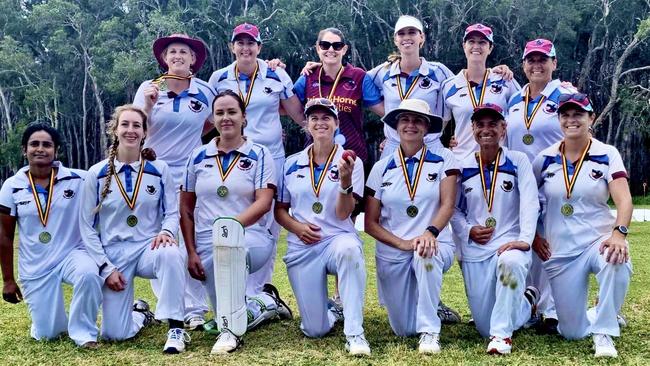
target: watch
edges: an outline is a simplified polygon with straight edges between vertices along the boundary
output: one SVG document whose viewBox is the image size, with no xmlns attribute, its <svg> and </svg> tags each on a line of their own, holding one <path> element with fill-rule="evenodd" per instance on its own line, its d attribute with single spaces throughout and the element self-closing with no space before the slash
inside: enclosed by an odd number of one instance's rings
<svg viewBox="0 0 650 366">
<path fill-rule="evenodd" d="M 346 188 L 341 188 L 343 187 L 339 186 L 339 192 L 345 195 L 347 195 L 353 192 L 353 187 L 351 184 L 350 186 Z"/>
<path fill-rule="evenodd" d="M 436 238 L 437 238 L 440 232 L 440 230 L 434 226 L 429 226 L 425 229 L 428 231 Z"/>
<path fill-rule="evenodd" d="M 613 227 L 615 228 L 613 229 L 618 231 L 625 236 L 629 235 L 628 234 L 628 230 L 627 226 L 621 225 L 620 225 Z"/>
</svg>

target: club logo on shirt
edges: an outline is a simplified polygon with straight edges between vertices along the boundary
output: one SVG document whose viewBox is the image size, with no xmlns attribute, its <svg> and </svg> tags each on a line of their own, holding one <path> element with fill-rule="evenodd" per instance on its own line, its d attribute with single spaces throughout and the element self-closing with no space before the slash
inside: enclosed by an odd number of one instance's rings
<svg viewBox="0 0 650 366">
<path fill-rule="evenodd" d="M 474 189 L 471 187 L 469 187 L 465 189 L 464 192 L 465 194 L 469 193 Z"/>
<path fill-rule="evenodd" d="M 244 159 L 240 159 L 237 166 L 239 169 L 243 171 L 247 171 L 251 169 L 253 164 L 252 165 L 252 161 L 248 158 L 242 158 Z"/>
<path fill-rule="evenodd" d="M 156 189 L 154 185 L 147 185 L 146 190 L 147 193 L 151 195 L 154 195 L 156 193 Z"/>
<path fill-rule="evenodd" d="M 357 85 L 357 84 L 354 80 L 350 79 L 347 79 L 342 85 L 343 88 L 348 91 L 352 91 L 356 89 Z"/>
<path fill-rule="evenodd" d="M 554 114 L 556 113 L 558 108 L 556 104 L 547 103 L 544 107 L 543 109 L 545 113 L 550 114 Z"/>
<path fill-rule="evenodd" d="M 205 164 L 204 167 L 207 168 L 212 168 L 215 167 L 211 164 Z"/>
<path fill-rule="evenodd" d="M 465 93 L 462 93 L 458 95 L 460 96 L 458 97 L 462 98 L 467 96 L 469 94 Z"/>
<path fill-rule="evenodd" d="M 422 89 L 427 89 L 431 87 L 432 86 L 432 82 L 431 81 L 427 76 L 420 81 L 419 86 Z"/>
<path fill-rule="evenodd" d="M 28 201 L 21 201 L 16 203 L 17 206 L 27 205 L 31 203 L 31 200 L 26 200 Z"/>
<path fill-rule="evenodd" d="M 603 177 L 603 172 L 599 170 L 593 169 L 592 170 L 590 174 L 590 177 L 594 180 L 596 181 Z"/>
<path fill-rule="evenodd" d="M 491 93 L 496 94 L 500 94 L 503 90 L 503 86 L 499 83 L 492 83 L 490 89 Z"/>
<path fill-rule="evenodd" d="M 382 189 L 383 187 L 387 187 L 392 185 L 392 182 L 385 182 L 381 184 Z"/>
<path fill-rule="evenodd" d="M 426 180 L 430 182 L 433 182 L 437 180 L 438 176 L 438 174 L 436 173 L 429 173 L 427 176 Z"/>
<path fill-rule="evenodd" d="M 301 174 L 297 174 L 296 177 L 297 178 L 301 179 L 306 177 L 304 176 L 306 175 Z"/>
<path fill-rule="evenodd" d="M 513 108 L 511 112 L 516 112 L 520 110 L 520 108 Z"/>
<path fill-rule="evenodd" d="M 327 176 L 330 181 L 334 182 L 338 182 L 340 178 L 339 175 L 339 171 L 337 166 L 335 165 L 333 165 L 329 172 Z"/>
<path fill-rule="evenodd" d="M 546 178 L 553 178 L 555 175 L 555 173 L 549 172 L 546 174 Z"/>
<path fill-rule="evenodd" d="M 70 189 L 65 189 L 63 193 L 63 197 L 66 199 L 70 199 L 74 197 L 75 196 L 75 192 L 74 191 Z"/>
<path fill-rule="evenodd" d="M 268 87 L 264 87 L 263 92 L 268 95 L 269 94 L 273 93 L 272 92 L 272 89 L 271 88 L 267 86 Z"/>
<path fill-rule="evenodd" d="M 501 188 L 506 192 L 510 192 L 512 191 L 514 186 L 512 181 L 503 181 Z"/>
<path fill-rule="evenodd" d="M 189 103 L 189 106 L 190 110 L 196 113 L 199 113 L 205 109 L 205 105 L 201 102 L 195 99 L 191 99 Z"/>
</svg>

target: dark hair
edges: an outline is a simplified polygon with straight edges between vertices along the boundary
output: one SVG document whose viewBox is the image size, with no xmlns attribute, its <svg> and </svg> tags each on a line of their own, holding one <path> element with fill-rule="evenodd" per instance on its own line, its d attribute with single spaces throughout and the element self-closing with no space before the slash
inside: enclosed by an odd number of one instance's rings
<svg viewBox="0 0 650 366">
<path fill-rule="evenodd" d="M 345 43 L 345 38 L 342 31 L 337 28 L 331 27 L 329 28 L 323 29 L 319 31 L 317 38 L 317 42 L 321 41 L 323 37 L 326 33 L 331 33 L 335 35 L 340 37 L 341 41 Z"/>
<path fill-rule="evenodd" d="M 239 106 L 242 113 L 242 114 L 246 112 L 245 111 L 246 107 L 244 102 L 239 95 L 231 90 L 227 89 L 216 94 L 216 95 L 212 103 L 212 109 L 214 112 L 214 105 L 217 100 L 223 97 L 229 96 L 235 98 Z"/>
<path fill-rule="evenodd" d="M 32 134 L 39 131 L 43 131 L 47 132 L 50 136 L 53 142 L 55 149 L 57 149 L 61 144 L 62 139 L 60 133 L 55 128 L 48 124 L 40 122 L 33 122 L 28 125 L 22 135 L 21 145 L 23 148 L 27 148 L 28 141 Z"/>
</svg>

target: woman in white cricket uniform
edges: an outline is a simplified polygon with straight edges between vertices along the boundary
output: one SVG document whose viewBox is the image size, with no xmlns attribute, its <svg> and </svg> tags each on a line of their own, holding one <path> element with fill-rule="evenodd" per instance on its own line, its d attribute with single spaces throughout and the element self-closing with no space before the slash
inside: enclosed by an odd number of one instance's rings
<svg viewBox="0 0 650 366">
<path fill-rule="evenodd" d="M 370 347 L 364 336 L 363 324 L 363 307 L 365 296 L 366 275 L 362 244 L 350 216 L 363 191 L 364 175 L 362 163 L 359 158 L 346 155 L 347 159 L 343 158 L 343 149 L 333 141 L 335 131 L 338 127 L 337 110 L 333 103 L 324 97 L 309 101 L 306 105 L 307 129 L 315 142 L 302 151 L 287 158 L 284 168 L 275 208 L 276 221 L 289 231 L 287 252 L 284 258 L 289 278 L 301 315 L 301 330 L 309 337 L 323 337 L 332 329 L 336 321 L 344 317 L 344 333 L 347 339 L 346 348 L 351 355 L 370 355 Z M 342 315 L 340 309 L 332 300 L 328 301 L 327 274 L 338 274 L 338 286 L 343 306 Z"/>
<path fill-rule="evenodd" d="M 566 339 L 580 339 L 592 333 L 596 357 L 617 357 L 617 351 L 611 337 L 619 336 L 620 332 L 617 315 L 621 308 L 629 285 L 632 270 L 626 238 L 633 208 L 627 180 L 627 174 L 620 155 L 616 148 L 601 142 L 592 137 L 590 129 L 596 116 L 587 95 L 577 93 L 563 96 L 559 100 L 559 123 L 563 133 L 563 140 L 542 151 L 534 160 L 533 169 L 538 182 L 543 211 L 544 234 L 549 246 L 542 254 L 544 268 L 548 274 L 554 298 L 559 322 L 558 330 Z M 594 273 L 598 284 L 598 303 L 593 311 L 587 312 L 589 273 Z M 616 218 L 611 214 L 608 202 L 610 195 L 616 207 Z"/>
<path fill-rule="evenodd" d="M 233 63 L 213 73 L 209 80 L 209 84 L 218 92 L 229 90 L 239 94 L 244 103 L 248 122 L 244 131 L 244 135 L 269 149 L 273 158 L 276 172 L 282 171 L 285 156 L 279 110 L 281 108 L 298 124 L 302 126 L 304 119 L 301 102 L 293 91 L 293 84 L 289 75 L 281 67 L 273 70 L 262 60 L 257 58 L 262 48 L 262 41 L 259 29 L 254 25 L 247 23 L 243 23 L 234 28 L 231 39 L 230 48 L 236 59 Z M 268 227 L 274 236 L 273 253 L 263 268 L 252 275 L 247 287 L 247 294 L 254 296 L 261 293 L 264 284 L 271 282 L 277 247 L 280 226 L 273 220 L 273 215 L 269 212 Z"/>
<path fill-rule="evenodd" d="M 199 71 L 207 57 L 206 47 L 200 39 L 192 38 L 185 34 L 173 34 L 169 36 L 158 38 L 152 46 L 154 56 L 164 73 L 155 79 L 144 81 L 139 87 L 134 99 L 134 105 L 143 108 L 148 115 L 148 131 L 145 146 L 155 150 L 157 158 L 168 164 L 173 180 L 173 187 L 178 193 L 181 185 L 187 159 L 193 150 L 201 145 L 201 135 L 212 128 L 211 117 L 211 106 L 216 92 L 206 82 L 194 76 Z M 194 329 L 203 324 L 205 314 L 208 310 L 205 290 L 200 282 L 188 276 L 185 296 L 185 326 L 189 329 Z M 159 280 L 155 279 L 151 281 L 154 292 L 158 296 L 161 290 Z M 181 237 L 179 243 L 183 247 L 183 242 Z"/>
<path fill-rule="evenodd" d="M 70 225 L 69 218 L 77 216 L 81 198 L 80 192 L 86 172 L 81 170 L 68 169 L 55 159 L 61 139 L 57 130 L 48 125 L 37 123 L 28 125 L 22 136 L 22 150 L 29 164 L 4 182 L 0 191 L 0 260 L 3 276 L 3 299 L 11 303 L 19 303 L 24 298 L 14 278 L 14 265 L 13 244 L 16 226 L 18 227 L 19 241 L 18 271 L 24 295 L 32 321 L 31 336 L 36 339 L 52 339 L 66 332 L 77 345 L 86 348 L 96 348 L 98 332 L 96 321 L 102 297 L 101 287 L 103 282 L 98 273 L 98 267 L 85 250 L 78 225 Z M 69 320 L 65 310 L 62 283 L 70 284 L 73 288 Z"/>
<path fill-rule="evenodd" d="M 512 332 L 522 327 L 531 317 L 531 312 L 536 302 L 538 293 L 534 287 L 525 289 L 526 278 L 531 259 L 530 248 L 535 234 L 539 207 L 537 187 L 531 164 L 524 153 L 510 150 L 499 145 L 505 135 L 506 127 L 502 109 L 499 105 L 488 103 L 477 106 L 470 118 L 475 139 L 480 148 L 461 162 L 462 173 L 458 188 L 458 204 L 452 220 L 452 228 L 459 239 L 465 288 L 474 322 L 481 336 L 491 338 L 486 351 L 490 354 L 506 354 L 512 352 Z"/>
<path fill-rule="evenodd" d="M 420 335 L 419 353 L 440 353 L 439 338 L 441 323 L 436 310 L 439 302 L 443 275 L 453 264 L 454 246 L 448 224 L 453 212 L 456 193 L 456 182 L 459 170 L 452 152 L 442 147 L 428 148 L 423 141 L 427 133 L 438 133 L 442 128 L 442 120 L 432 114 L 427 103 L 418 99 L 407 99 L 384 117 L 383 121 L 397 132 L 400 140 L 399 148 L 375 164 L 370 173 L 366 187 L 365 231 L 377 240 L 376 247 L 377 279 L 392 329 L 399 336 Z"/>
<path fill-rule="evenodd" d="M 185 259 L 174 238 L 178 228 L 177 198 L 172 176 L 166 163 L 159 160 L 149 161 L 141 151 L 147 131 L 147 114 L 133 104 L 116 108 L 108 128 L 112 143 L 108 152 L 108 158 L 94 165 L 90 168 L 83 187 L 79 221 L 83 238 L 89 252 L 100 269 L 100 276 L 104 279 L 103 298 L 102 338 L 112 340 L 124 340 L 134 337 L 142 327 L 152 322 L 154 318 L 146 302 L 139 300 L 134 304 L 134 277 L 157 278 L 161 283 L 155 318 L 169 321 L 167 341 L 163 349 L 165 353 L 182 353 L 189 338 L 183 329 L 184 304 L 183 297 L 186 281 Z"/>
<path fill-rule="evenodd" d="M 474 108 L 481 104 L 490 103 L 498 105 L 503 109 L 507 110 L 508 101 L 513 94 L 521 89 L 519 85 L 514 79 L 507 80 L 501 75 L 486 66 L 487 59 L 494 48 L 494 35 L 491 28 L 479 23 L 468 26 L 465 30 L 462 44 L 468 67 L 445 81 L 442 86 L 440 96 L 444 102 L 442 102 L 442 118 L 446 123 L 453 118 L 455 125 L 453 139 L 450 145 L 456 158 L 460 162 L 478 150 L 478 145 L 474 138 L 471 118 Z"/>
<path fill-rule="evenodd" d="M 523 70 L 529 82 L 524 87 L 510 98 L 506 115 L 507 129 L 507 148 L 525 153 L 531 162 L 541 151 L 562 139 L 562 132 L 559 125 L 557 112 L 560 96 L 571 92 L 557 79 L 553 79 L 553 72 L 557 67 L 556 51 L 553 43 L 545 39 L 538 39 L 527 42 L 523 55 Z M 543 322 L 539 324 L 538 331 L 551 334 L 557 333 L 557 315 L 547 276 L 543 269 L 540 253 L 547 245 L 539 232 L 532 245 L 533 251 L 531 267 L 529 271 L 528 282 L 539 290 L 540 294 L 537 311 Z"/>
<path fill-rule="evenodd" d="M 246 119 L 244 103 L 234 91 L 226 90 L 217 94 L 212 108 L 214 124 L 220 136 L 195 150 L 189 158 L 180 200 L 181 226 L 189 254 L 188 265 L 191 275 L 204 283 L 217 318 L 217 303 L 221 294 L 229 288 L 215 282 L 213 255 L 213 221 L 220 217 L 235 217 L 245 228 L 245 244 L 249 266 L 249 274 L 259 271 L 272 255 L 274 239 L 267 227 L 268 216 L 276 189 L 273 159 L 269 149 L 243 136 Z M 277 316 L 284 319 L 292 318 L 291 311 L 279 297 L 277 290 L 268 283 L 261 294 L 246 299 L 249 318 L 249 329 Z M 236 350 L 241 343 L 240 335 L 233 334 L 228 328 L 223 328 L 220 333 L 211 353 L 226 353 Z"/>
</svg>

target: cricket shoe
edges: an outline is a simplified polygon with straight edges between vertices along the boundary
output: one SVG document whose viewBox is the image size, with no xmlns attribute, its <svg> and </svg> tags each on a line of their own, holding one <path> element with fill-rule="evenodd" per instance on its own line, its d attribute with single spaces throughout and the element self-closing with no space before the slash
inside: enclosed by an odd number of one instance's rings
<svg viewBox="0 0 650 366">
<path fill-rule="evenodd" d="M 178 328 L 173 328 L 168 330 L 167 336 L 167 340 L 164 346 L 163 352 L 167 354 L 176 354 L 181 353 L 185 351 L 185 345 L 191 341 L 191 337 L 189 335 L 184 329 Z"/>
<path fill-rule="evenodd" d="M 501 355 L 510 354 L 512 349 L 512 342 L 511 338 L 503 338 L 495 336 L 491 336 L 489 344 L 488 344 L 486 352 L 492 355 Z"/>
<path fill-rule="evenodd" d="M 618 354 L 611 336 L 604 334 L 593 334 L 593 340 L 594 344 L 593 347 L 595 351 L 594 356 L 597 357 L 608 357 L 617 358 Z"/>
<path fill-rule="evenodd" d="M 144 299 L 138 299 L 134 302 L 132 310 L 135 312 L 138 312 L 143 314 L 145 318 L 143 324 L 143 328 L 152 324 L 156 324 L 160 323 L 155 317 L 154 313 L 150 311 L 150 306 Z"/>
<path fill-rule="evenodd" d="M 227 354 L 234 351 L 241 346 L 242 342 L 240 337 L 238 337 L 232 333 L 229 329 L 225 328 L 220 332 L 215 343 L 212 348 L 211 354 Z"/>
<path fill-rule="evenodd" d="M 277 306 L 276 310 L 277 314 L 281 320 L 293 319 L 293 315 L 291 310 L 287 304 L 281 299 L 279 292 L 275 286 L 269 283 L 265 283 L 263 287 L 263 291 L 273 298 Z"/>
<path fill-rule="evenodd" d="M 439 303 L 437 311 L 437 315 L 442 323 L 447 324 L 459 323 L 461 320 L 459 313 L 445 305 L 444 303 L 440 302 Z"/>
<path fill-rule="evenodd" d="M 419 341 L 418 352 L 422 354 L 433 354 L 440 353 L 441 349 L 439 341 L 439 334 L 435 333 L 421 333 Z"/>
<path fill-rule="evenodd" d="M 364 334 L 359 334 L 361 335 L 349 336 L 346 337 L 346 341 L 345 348 L 348 353 L 353 356 L 369 356 L 371 353 L 370 347 L 368 342 L 365 338 Z"/>
<path fill-rule="evenodd" d="M 184 321 L 184 327 L 185 329 L 190 331 L 197 330 L 201 330 L 206 322 L 203 316 L 194 316 Z"/>
</svg>

